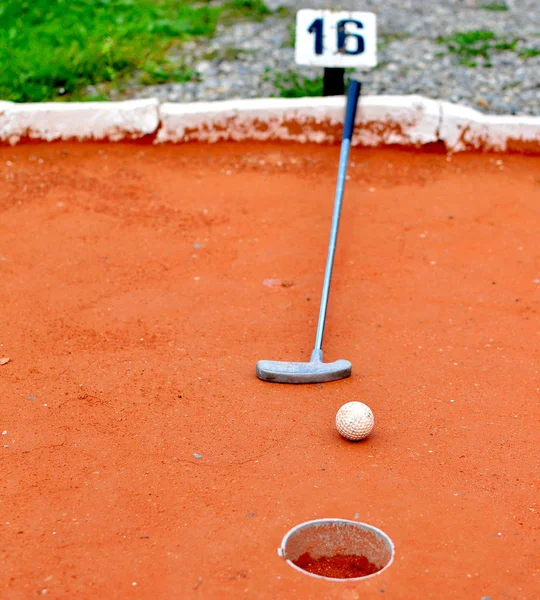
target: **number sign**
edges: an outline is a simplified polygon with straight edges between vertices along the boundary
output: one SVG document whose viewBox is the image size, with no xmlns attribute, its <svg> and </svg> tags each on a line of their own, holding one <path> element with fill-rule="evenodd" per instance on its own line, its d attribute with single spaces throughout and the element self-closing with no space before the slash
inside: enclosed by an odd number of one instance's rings
<svg viewBox="0 0 540 600">
<path fill-rule="evenodd" d="M 303 9 L 297 12 L 295 58 L 297 64 L 330 67 L 372 67 L 377 65 L 376 50 L 376 14 L 367 12 L 357 12 Z"/>
</svg>

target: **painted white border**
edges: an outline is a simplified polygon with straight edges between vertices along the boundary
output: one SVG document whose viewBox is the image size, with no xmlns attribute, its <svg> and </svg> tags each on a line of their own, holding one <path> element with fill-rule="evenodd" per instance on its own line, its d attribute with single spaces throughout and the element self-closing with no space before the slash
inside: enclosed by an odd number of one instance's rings
<svg viewBox="0 0 540 600">
<path fill-rule="evenodd" d="M 154 134 L 159 125 L 158 103 L 155 99 L 118 102 L 38 103 L 19 104 L 8 102 L 0 102 L 0 140 L 14 145 L 23 139 L 31 139 L 47 141 L 75 139 L 80 140 L 105 140 L 118 141 L 123 139 L 136 138 Z"/>
<path fill-rule="evenodd" d="M 67 140 L 100 140 L 117 141 L 153 136 L 154 143 L 215 142 L 222 140 L 276 140 L 321 143 L 333 143 L 340 139 L 345 101 L 343 97 L 319 98 L 231 100 L 205 103 L 159 103 L 157 99 L 109 102 L 21 104 L 0 101 L 0 142 L 14 144 L 30 139 L 44 141 Z M 361 99 L 353 144 L 366 146 L 401 145 L 418 147 L 435 142 L 443 142 L 448 152 L 475 150 L 528 152 L 540 154 L 540 117 L 485 115 L 467 107 L 414 95 L 406 96 L 365 96 Z"/>
<path fill-rule="evenodd" d="M 529 145 L 538 152 L 540 152 L 540 117 L 536 117 L 501 115 L 485 115 L 470 108 L 441 101 L 441 125 L 439 133 L 447 148 L 454 152 L 470 150 L 503 151 L 511 149 L 513 145 Z"/>
<path fill-rule="evenodd" d="M 158 143 L 166 142 L 238 140 L 278 140 L 321 143 L 331 143 L 339 139 L 344 116 L 345 97 L 329 97 L 325 98 L 264 99 L 184 104 L 165 103 L 160 106 L 161 126 L 156 139 Z M 369 96 L 362 97 L 357 118 L 353 144 L 371 146 L 386 144 L 420 145 L 437 141 L 437 131 L 440 113 L 439 104 L 435 101 L 416 96 Z"/>
</svg>

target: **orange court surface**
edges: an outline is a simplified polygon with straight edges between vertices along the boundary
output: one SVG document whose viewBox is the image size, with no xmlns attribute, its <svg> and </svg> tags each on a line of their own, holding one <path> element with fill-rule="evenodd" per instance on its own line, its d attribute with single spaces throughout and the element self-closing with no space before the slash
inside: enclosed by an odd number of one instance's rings
<svg viewBox="0 0 540 600">
<path fill-rule="evenodd" d="M 10 600 L 36 597 L 82 599 L 399 599 L 532 600 L 538 597 L 538 446 L 540 254 L 540 160 L 533 156 L 493 154 L 447 155 L 437 151 L 352 148 L 324 344 L 326 361 L 346 358 L 354 365 L 351 379 L 318 385 L 288 386 L 259 381 L 254 373 L 257 359 L 308 361 L 313 345 L 332 212 L 339 147 L 274 143 L 165 144 L 35 143 L 0 148 L 0 319 L 1 541 L 0 598 Z M 356 519 L 384 530 L 396 545 L 395 563 L 379 574 L 357 582 L 317 580 L 290 567 L 276 552 L 285 533 L 300 522 L 326 517 Z M 333 424 L 337 408 L 352 399 L 367 403 L 375 415 L 375 430 L 365 441 L 354 443 L 341 439 Z"/>
</svg>

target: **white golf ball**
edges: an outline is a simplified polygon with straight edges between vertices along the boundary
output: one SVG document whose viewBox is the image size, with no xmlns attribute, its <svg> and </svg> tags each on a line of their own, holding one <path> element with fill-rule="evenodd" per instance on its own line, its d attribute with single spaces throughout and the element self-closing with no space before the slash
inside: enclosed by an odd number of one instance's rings
<svg viewBox="0 0 540 600">
<path fill-rule="evenodd" d="M 349 440 L 356 441 L 366 438 L 371 432 L 374 426 L 374 416 L 370 408 L 365 403 L 354 401 L 345 404 L 339 409 L 336 415 L 336 427 L 339 433 L 345 438 Z"/>
</svg>

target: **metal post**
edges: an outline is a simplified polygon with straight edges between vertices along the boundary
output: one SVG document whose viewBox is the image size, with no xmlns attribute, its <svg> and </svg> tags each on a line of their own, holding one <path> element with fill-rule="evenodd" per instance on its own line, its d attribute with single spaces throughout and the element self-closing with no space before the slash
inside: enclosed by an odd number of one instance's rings
<svg viewBox="0 0 540 600">
<path fill-rule="evenodd" d="M 343 95 L 345 91 L 344 76 L 345 72 L 345 68 L 324 68 L 323 87 L 323 96 L 330 96 Z"/>
</svg>

